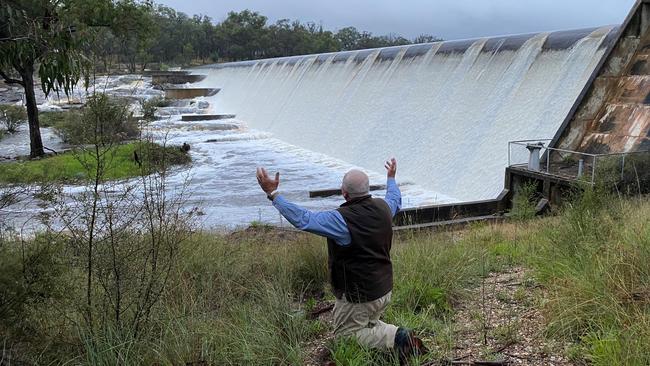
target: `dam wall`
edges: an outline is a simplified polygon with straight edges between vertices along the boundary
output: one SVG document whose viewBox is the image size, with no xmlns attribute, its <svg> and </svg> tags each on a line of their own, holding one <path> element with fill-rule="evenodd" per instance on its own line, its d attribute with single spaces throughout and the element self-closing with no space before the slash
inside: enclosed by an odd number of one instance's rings
<svg viewBox="0 0 650 366">
<path fill-rule="evenodd" d="M 650 151 L 650 1 L 639 0 L 624 23 L 614 45 L 594 73 L 578 98 L 552 143 L 552 147 L 595 154 L 625 153 L 644 152 Z"/>
<path fill-rule="evenodd" d="M 602 28 L 467 40 L 211 65 L 194 70 L 208 76 L 196 86 L 221 89 L 218 94 L 208 97 L 215 113 L 232 113 L 251 128 L 268 132 L 288 143 L 337 158 L 370 170 L 381 172 L 385 158 L 394 156 L 398 159 L 400 180 L 412 182 L 460 201 L 493 199 L 503 190 L 503 173 L 508 163 L 508 141 L 553 137 L 616 35 L 617 27 Z"/>
</svg>

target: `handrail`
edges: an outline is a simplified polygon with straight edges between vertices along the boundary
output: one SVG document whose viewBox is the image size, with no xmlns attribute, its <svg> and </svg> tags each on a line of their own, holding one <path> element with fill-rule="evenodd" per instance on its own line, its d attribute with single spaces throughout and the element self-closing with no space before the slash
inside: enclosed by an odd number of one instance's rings
<svg viewBox="0 0 650 366">
<path fill-rule="evenodd" d="M 591 185 L 595 184 L 596 168 L 598 159 L 602 158 L 618 156 L 622 156 L 623 162 L 624 162 L 626 156 L 635 154 L 648 154 L 650 151 L 617 152 L 613 153 L 596 154 L 550 147 L 544 146 L 544 142 L 553 140 L 549 139 L 539 139 L 535 140 L 526 140 L 508 141 L 508 166 L 511 167 L 517 165 L 526 165 L 524 164 L 512 164 L 512 146 L 514 145 L 526 147 L 535 142 L 540 143 L 545 151 L 546 159 L 546 169 L 545 174 L 551 174 L 551 161 L 550 154 L 553 152 L 557 152 L 582 156 L 588 157 L 592 159 L 591 170 Z M 582 176 L 582 158 L 578 170 L 578 178 Z"/>
</svg>

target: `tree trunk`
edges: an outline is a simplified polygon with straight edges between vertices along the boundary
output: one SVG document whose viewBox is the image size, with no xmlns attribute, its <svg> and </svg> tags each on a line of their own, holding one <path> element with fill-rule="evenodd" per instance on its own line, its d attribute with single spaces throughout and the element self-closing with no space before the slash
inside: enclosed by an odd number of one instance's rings
<svg viewBox="0 0 650 366">
<path fill-rule="evenodd" d="M 38 115 L 38 110 L 35 95 L 33 73 L 34 73 L 34 69 L 33 65 L 27 65 L 20 74 L 24 85 L 26 103 L 26 107 L 28 118 L 30 141 L 30 157 L 33 158 L 44 156 L 45 154 L 40 132 L 40 125 Z"/>
</svg>

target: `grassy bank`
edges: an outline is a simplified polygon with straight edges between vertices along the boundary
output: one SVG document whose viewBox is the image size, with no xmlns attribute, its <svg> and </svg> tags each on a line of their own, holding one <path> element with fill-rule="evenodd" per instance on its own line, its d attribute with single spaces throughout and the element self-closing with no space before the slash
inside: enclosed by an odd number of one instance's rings
<svg viewBox="0 0 650 366">
<path fill-rule="evenodd" d="M 0 183 L 21 184 L 27 184 L 43 182 L 63 182 L 70 183 L 87 181 L 94 177 L 96 169 L 96 152 L 88 149 L 77 149 L 77 150 L 37 160 L 24 160 L 0 164 Z M 101 150 L 105 174 L 103 178 L 108 180 L 123 179 L 148 174 L 159 168 L 164 164 L 168 167 L 173 165 L 189 163 L 190 157 L 177 146 L 162 146 L 158 144 L 143 142 L 118 145 L 110 149 Z M 135 159 L 135 152 L 138 156 L 139 164 Z"/>
<path fill-rule="evenodd" d="M 69 264 L 77 258 L 69 239 L 42 237 L 29 244 L 5 241 L 0 247 L 0 291 L 5 291 L 0 299 L 17 299 L 0 304 L 3 345 L 18 360 L 42 363 L 142 364 L 277 365 L 306 363 L 312 343 L 327 336 L 329 324 L 306 316 L 316 303 L 332 299 L 326 290 L 326 250 L 324 240 L 310 235 L 284 232 L 260 226 L 231 235 L 194 234 L 180 245 L 180 262 L 174 267 L 159 302 L 152 310 L 147 328 L 135 336 L 126 325 L 118 331 L 108 324 L 91 330 L 86 328 L 75 305 L 83 296 L 83 276 Z M 641 365 L 650 363 L 650 234 L 650 203 L 647 199 L 621 200 L 587 195 L 555 217 L 469 227 L 463 231 L 407 233 L 397 234 L 394 244 L 395 288 L 392 303 L 385 320 L 414 328 L 425 334 L 434 359 L 446 359 L 459 340 L 449 331 L 456 308 L 487 275 L 516 266 L 530 269 L 530 280 L 542 286 L 541 299 L 535 305 L 544 315 L 544 336 L 571 344 L 563 351 L 574 363 L 601 365 Z M 392 364 L 385 356 L 362 349 L 352 342 L 328 342 L 334 360 L 343 365 Z M 486 337 L 504 337 L 495 329 L 486 330 Z"/>
</svg>

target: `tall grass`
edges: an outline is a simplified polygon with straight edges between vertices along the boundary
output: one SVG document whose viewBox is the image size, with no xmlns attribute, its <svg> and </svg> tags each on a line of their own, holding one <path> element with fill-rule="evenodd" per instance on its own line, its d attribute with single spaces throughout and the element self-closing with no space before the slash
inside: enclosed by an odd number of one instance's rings
<svg viewBox="0 0 650 366">
<path fill-rule="evenodd" d="M 580 200 L 569 207 L 557 225 L 544 230 L 542 249 L 532 263 L 549 290 L 546 308 L 548 319 L 548 331 L 551 336 L 577 342 L 581 357 L 597 365 L 626 364 L 650 364 L 650 327 L 650 273 L 650 205 L 646 199 L 622 200 L 603 196 L 588 190 Z"/>
<path fill-rule="evenodd" d="M 62 265 L 76 254 L 68 250 L 34 250 L 42 256 L 40 263 L 57 263 L 55 277 L 42 277 L 46 282 L 25 283 L 10 291 L 24 293 L 21 305 L 11 309 L 14 321 L 3 321 L 0 338 L 20 345 L 21 357 L 31 363 L 107 364 L 300 365 L 305 362 L 311 341 L 324 335 L 329 328 L 319 320 L 309 320 L 306 314 L 310 297 L 320 298 L 327 287 L 326 242 L 312 235 L 287 233 L 262 227 L 231 235 L 196 234 L 181 244 L 178 265 L 174 267 L 160 302 L 152 309 L 151 320 L 137 339 L 113 329 L 85 329 L 69 297 L 79 293 L 83 277 Z M 401 233 L 395 237 L 393 251 L 395 282 L 392 304 L 385 315 L 385 321 L 415 329 L 426 336 L 434 353 L 432 359 L 444 359 L 455 344 L 449 323 L 455 307 L 468 296 L 467 289 L 479 286 L 482 277 L 515 265 L 528 266 L 545 289 L 545 298 L 540 304 L 545 315 L 547 336 L 572 342 L 574 346 L 567 352 L 575 362 L 599 365 L 642 365 L 650 363 L 650 202 L 646 199 L 619 199 L 588 191 L 554 217 L 473 226 L 463 231 Z M 396 360 L 390 354 L 366 350 L 349 340 L 340 340 L 330 344 L 333 359 L 342 365 L 394 365 Z M 22 278 L 20 242 L 3 242 L 0 260 L 5 283 L 10 284 L 14 277 Z M 47 273 L 47 264 L 33 268 Z M 17 329 L 29 329 L 28 334 L 17 335 Z"/>
</svg>

